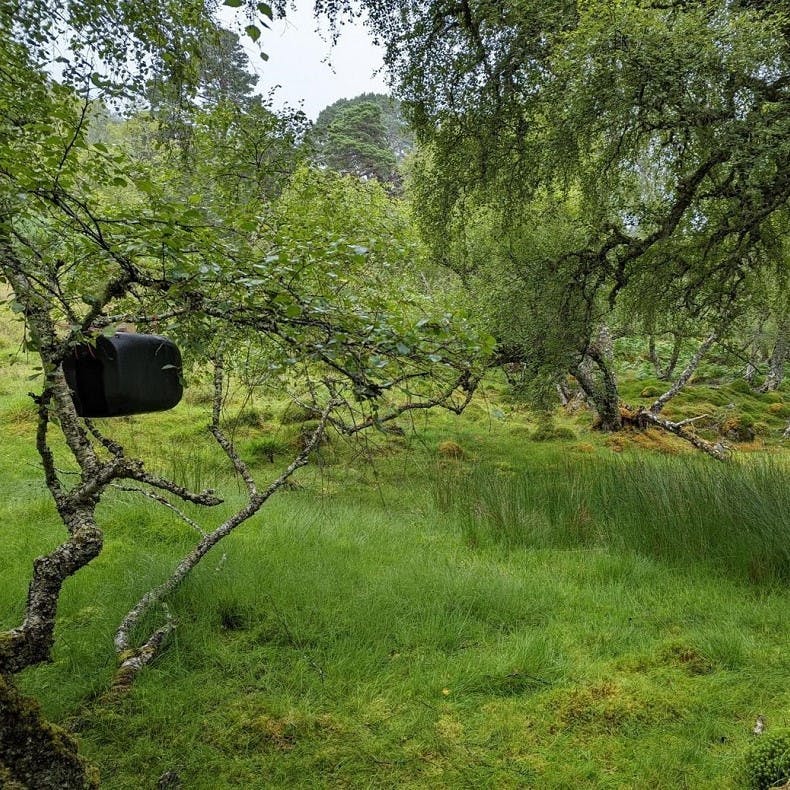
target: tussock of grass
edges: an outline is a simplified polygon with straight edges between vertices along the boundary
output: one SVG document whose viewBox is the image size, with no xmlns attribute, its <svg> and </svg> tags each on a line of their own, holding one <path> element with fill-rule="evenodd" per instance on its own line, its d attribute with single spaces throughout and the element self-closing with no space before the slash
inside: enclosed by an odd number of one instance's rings
<svg viewBox="0 0 790 790">
<path fill-rule="evenodd" d="M 505 475 L 489 469 L 477 469 L 462 477 L 438 478 L 435 485 L 437 503 L 453 513 L 470 544 L 497 542 L 510 546 L 555 547 L 598 546 L 617 551 L 634 551 L 680 564 L 704 562 L 755 582 L 773 582 L 790 578 L 790 501 L 786 463 L 768 458 L 741 465 L 723 465 L 696 458 L 661 459 L 649 458 L 590 463 L 575 461 L 552 467 L 532 468 L 516 475 Z"/>
</svg>

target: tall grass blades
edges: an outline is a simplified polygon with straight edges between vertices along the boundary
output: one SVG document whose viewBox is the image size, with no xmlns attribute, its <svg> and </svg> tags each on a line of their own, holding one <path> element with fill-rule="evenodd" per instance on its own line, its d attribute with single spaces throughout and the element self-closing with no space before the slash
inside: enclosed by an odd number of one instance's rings
<svg viewBox="0 0 790 790">
<path fill-rule="evenodd" d="M 439 471 L 435 484 L 437 506 L 450 513 L 471 545 L 491 543 L 542 548 L 600 547 L 618 551 L 633 551 L 664 560 L 686 564 L 704 561 L 756 583 L 790 580 L 790 484 L 786 462 L 769 458 L 743 464 L 722 465 L 695 458 L 643 458 L 588 462 L 571 461 L 507 474 L 484 467 L 459 477 Z"/>
</svg>

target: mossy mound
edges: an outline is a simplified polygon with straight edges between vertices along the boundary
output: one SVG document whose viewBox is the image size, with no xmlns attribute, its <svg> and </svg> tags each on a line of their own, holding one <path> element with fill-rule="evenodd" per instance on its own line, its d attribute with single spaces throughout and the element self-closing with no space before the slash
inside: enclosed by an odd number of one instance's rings
<svg viewBox="0 0 790 790">
<path fill-rule="evenodd" d="M 437 448 L 437 452 L 441 457 L 450 459 L 461 460 L 467 458 L 467 453 L 460 445 L 453 441 L 448 440 L 438 444 Z"/>
<path fill-rule="evenodd" d="M 766 790 L 770 788 L 783 786 L 790 781 L 790 730 L 786 728 L 759 736 L 747 751 L 744 758 L 743 778 L 745 786 L 756 790 Z"/>
<path fill-rule="evenodd" d="M 752 442 L 757 434 L 754 421 L 748 416 L 741 414 L 734 414 L 729 416 L 719 424 L 718 429 L 720 435 L 737 442 Z"/>
<path fill-rule="evenodd" d="M 545 423 L 538 426 L 535 431 L 531 433 L 531 439 L 538 442 L 558 440 L 575 440 L 577 437 L 574 431 L 564 426 L 557 426 L 551 423 Z"/>
<path fill-rule="evenodd" d="M 753 390 L 749 382 L 744 379 L 737 379 L 728 384 L 728 389 L 732 392 L 740 394 L 753 394 Z"/>
<path fill-rule="evenodd" d="M 653 386 L 646 386 L 640 393 L 640 397 L 645 398 L 653 398 L 657 397 L 662 394 L 660 388 Z"/>
</svg>

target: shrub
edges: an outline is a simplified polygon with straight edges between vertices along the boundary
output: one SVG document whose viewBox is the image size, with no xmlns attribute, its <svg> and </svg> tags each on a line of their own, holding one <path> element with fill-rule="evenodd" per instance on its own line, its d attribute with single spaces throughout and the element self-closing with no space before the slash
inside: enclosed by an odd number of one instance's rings
<svg viewBox="0 0 790 790">
<path fill-rule="evenodd" d="M 647 386 L 640 392 L 640 397 L 645 398 L 653 398 L 657 397 L 662 394 L 660 389 L 654 386 Z"/>
<path fill-rule="evenodd" d="M 755 421 L 752 426 L 752 430 L 756 436 L 766 436 L 770 434 L 770 428 L 768 424 L 762 421 Z"/>
<path fill-rule="evenodd" d="M 772 787 L 777 787 L 790 781 L 790 730 L 782 729 L 773 733 L 765 734 L 757 738 L 745 754 L 745 762 L 743 772 L 746 786 L 755 790 L 765 790 Z"/>
<path fill-rule="evenodd" d="M 774 402 L 769 405 L 767 409 L 768 413 L 775 416 L 782 417 L 790 415 L 790 407 L 781 402 Z"/>
</svg>

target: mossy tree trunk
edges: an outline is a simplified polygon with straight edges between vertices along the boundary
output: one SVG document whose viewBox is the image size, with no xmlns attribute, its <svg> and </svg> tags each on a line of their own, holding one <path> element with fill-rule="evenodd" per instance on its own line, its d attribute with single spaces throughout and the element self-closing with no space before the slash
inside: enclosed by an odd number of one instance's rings
<svg viewBox="0 0 790 790">
<path fill-rule="evenodd" d="M 778 390 L 784 378 L 784 370 L 787 357 L 790 352 L 790 315 L 786 315 L 779 323 L 776 338 L 769 362 L 769 366 L 765 381 L 760 388 L 760 392 L 769 392 Z"/>
<path fill-rule="evenodd" d="M 77 743 L 63 730 L 47 722 L 42 718 L 38 704 L 20 694 L 8 676 L 0 674 L 0 786 L 8 790 L 57 788 L 63 790 L 99 787 L 98 772 L 77 754 Z"/>
<path fill-rule="evenodd" d="M 590 365 L 585 365 L 585 358 L 571 371 L 589 400 L 593 405 L 597 413 L 596 427 L 601 431 L 610 432 L 619 431 L 623 425 L 620 409 L 620 400 L 613 360 L 612 337 L 607 327 L 602 327 L 596 339 L 589 344 L 585 352 L 586 359 L 592 361 L 599 374 L 595 377 Z"/>
</svg>

